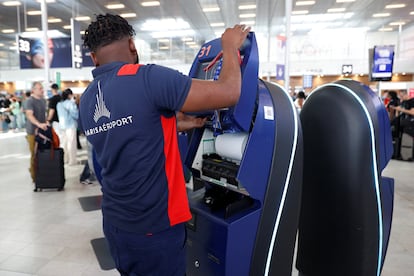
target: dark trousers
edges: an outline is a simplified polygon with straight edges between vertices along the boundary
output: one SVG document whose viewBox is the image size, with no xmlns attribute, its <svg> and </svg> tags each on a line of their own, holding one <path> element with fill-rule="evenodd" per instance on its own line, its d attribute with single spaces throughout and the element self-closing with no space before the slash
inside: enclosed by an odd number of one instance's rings
<svg viewBox="0 0 414 276">
<path fill-rule="evenodd" d="M 185 224 L 176 225 L 162 232 L 151 234 L 140 234 L 124 231 L 111 225 L 104 220 L 103 230 L 106 238 L 117 269 L 121 275 L 136 276 L 181 276 L 185 275 L 186 262 L 185 264 L 186 256 L 185 247 L 186 233 Z"/>
</svg>

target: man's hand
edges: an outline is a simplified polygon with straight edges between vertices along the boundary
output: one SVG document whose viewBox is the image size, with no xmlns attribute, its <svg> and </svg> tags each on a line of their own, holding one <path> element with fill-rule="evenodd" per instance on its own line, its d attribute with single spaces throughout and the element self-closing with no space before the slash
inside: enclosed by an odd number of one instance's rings
<svg viewBox="0 0 414 276">
<path fill-rule="evenodd" d="M 229 47 L 235 49 L 240 49 L 240 48 L 243 44 L 251 28 L 250 27 L 246 27 L 246 25 L 236 25 L 232 28 L 227 28 L 224 33 L 223 33 L 221 38 L 222 42 L 222 47 L 224 51 L 226 47 Z"/>
<path fill-rule="evenodd" d="M 187 115 L 181 112 L 177 112 L 176 116 L 177 120 L 177 130 L 179 131 L 183 131 L 190 130 L 190 129 L 203 127 L 205 122 L 208 118 L 200 118 L 193 116 Z"/>
<path fill-rule="evenodd" d="M 46 123 L 40 123 L 39 122 L 38 127 L 43 130 L 47 130 L 48 126 L 48 124 Z"/>
</svg>

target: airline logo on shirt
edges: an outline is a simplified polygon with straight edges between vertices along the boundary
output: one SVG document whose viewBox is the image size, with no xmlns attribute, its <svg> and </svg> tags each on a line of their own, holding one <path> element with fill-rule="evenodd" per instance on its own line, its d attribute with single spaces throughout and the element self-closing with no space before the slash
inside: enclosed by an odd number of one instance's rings
<svg viewBox="0 0 414 276">
<path fill-rule="evenodd" d="M 109 130 L 114 128 L 123 127 L 132 123 L 133 121 L 133 115 L 123 117 L 116 119 L 110 120 L 109 122 L 105 122 L 89 129 L 85 130 L 85 136 L 89 136 L 105 132 Z M 96 99 L 95 110 L 93 116 L 93 120 L 97 123 L 102 118 L 111 119 L 111 114 L 106 105 L 104 101 L 103 94 L 102 89 L 101 91 L 100 80 L 98 83 L 98 94 L 96 95 Z"/>
<path fill-rule="evenodd" d="M 106 118 L 110 119 L 110 112 L 106 106 L 104 100 L 103 95 L 100 84 L 100 81 L 98 81 L 98 95 L 96 95 L 96 98 L 97 102 L 95 106 L 94 119 L 94 120 L 96 124 L 101 117 L 108 117 Z"/>
</svg>

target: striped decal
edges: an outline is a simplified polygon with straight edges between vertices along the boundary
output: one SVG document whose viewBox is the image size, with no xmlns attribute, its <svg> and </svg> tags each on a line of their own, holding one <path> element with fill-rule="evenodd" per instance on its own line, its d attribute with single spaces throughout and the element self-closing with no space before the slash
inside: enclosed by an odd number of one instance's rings
<svg viewBox="0 0 414 276">
<path fill-rule="evenodd" d="M 178 141 L 176 125 L 176 117 L 166 118 L 168 117 L 161 116 L 161 121 L 163 130 L 164 142 L 165 165 L 165 169 L 168 185 L 168 214 L 171 226 L 188 221 L 191 217 L 187 195 L 183 170 L 178 144 Z"/>
<path fill-rule="evenodd" d="M 124 64 L 119 70 L 117 74 L 117 76 L 135 75 L 138 71 L 138 70 L 141 65 L 142 64 Z"/>
</svg>

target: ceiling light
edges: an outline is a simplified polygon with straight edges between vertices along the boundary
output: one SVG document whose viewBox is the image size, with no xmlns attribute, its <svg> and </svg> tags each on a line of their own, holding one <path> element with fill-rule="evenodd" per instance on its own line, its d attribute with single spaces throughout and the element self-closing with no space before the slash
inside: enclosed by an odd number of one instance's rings
<svg viewBox="0 0 414 276">
<path fill-rule="evenodd" d="M 390 13 L 375 13 L 377 14 L 373 14 L 372 17 L 386 17 L 390 16 Z"/>
<path fill-rule="evenodd" d="M 344 12 L 346 9 L 344 8 L 330 8 L 332 9 L 328 9 L 327 12 L 330 13 Z"/>
<path fill-rule="evenodd" d="M 240 5 L 239 4 L 238 9 L 241 10 L 256 9 L 256 5 L 254 4 L 250 4 L 248 5 Z"/>
<path fill-rule="evenodd" d="M 241 25 L 245 25 L 250 26 L 255 25 L 255 21 L 241 21 L 240 23 Z"/>
<path fill-rule="evenodd" d="M 410 15 L 414 15 L 414 11 L 412 11 L 411 10 Z"/>
<path fill-rule="evenodd" d="M 71 25 L 65 25 L 64 24 L 63 29 L 68 29 L 66 30 L 71 29 Z"/>
<path fill-rule="evenodd" d="M 181 40 L 185 42 L 191 41 L 194 39 L 190 37 L 183 37 Z"/>
<path fill-rule="evenodd" d="M 74 20 L 81 21 L 87 21 L 91 19 L 89 16 L 78 16 L 74 18 L 76 19 Z"/>
<path fill-rule="evenodd" d="M 292 16 L 292 23 L 307 24 L 312 24 L 318 22 L 328 22 L 331 24 L 334 22 L 341 20 L 346 20 L 350 19 L 353 15 L 355 13 L 349 12 L 345 13 L 332 13 L 318 14 L 298 15 Z"/>
<path fill-rule="evenodd" d="M 163 39 L 158 39 L 158 42 L 163 43 L 169 43 L 170 41 L 170 39 L 166 38 L 161 38 Z"/>
<path fill-rule="evenodd" d="M 314 5 L 315 3 L 315 1 L 298 1 L 294 4 L 297 6 L 303 6 Z"/>
<path fill-rule="evenodd" d="M 336 0 L 337 3 L 343 3 L 354 2 L 357 0 Z"/>
<path fill-rule="evenodd" d="M 31 27 L 33 28 L 26 28 L 25 30 L 26 32 L 30 32 L 39 31 L 39 28 L 35 27 Z"/>
<path fill-rule="evenodd" d="M 132 18 L 137 16 L 136 13 L 123 13 L 119 15 L 122 17 L 125 18 Z"/>
<path fill-rule="evenodd" d="M 145 2 L 141 2 L 141 5 L 145 7 L 160 6 L 160 2 L 158 1 L 147 1 Z"/>
<path fill-rule="evenodd" d="M 5 6 L 20 6 L 21 4 L 21 2 L 19 1 L 8 1 L 1 3 Z"/>
<path fill-rule="evenodd" d="M 159 50 L 166 50 L 170 49 L 169 46 L 161 46 L 160 45 Z"/>
<path fill-rule="evenodd" d="M 109 9 L 121 9 L 125 8 L 125 5 L 120 3 L 116 3 L 112 4 L 107 4 L 105 7 Z"/>
<path fill-rule="evenodd" d="M 220 8 L 217 6 L 213 6 L 215 7 L 209 7 L 203 8 L 203 12 L 215 12 L 220 11 Z"/>
<path fill-rule="evenodd" d="M 43 13 L 39 10 L 31 10 L 33 11 L 28 11 L 27 14 L 29 15 L 33 15 L 31 16 L 36 15 L 40 15 Z"/>
<path fill-rule="evenodd" d="M 389 27 L 387 28 L 381 28 L 377 31 L 384 31 L 382 32 L 389 31 L 393 31 L 393 28 Z"/>
<path fill-rule="evenodd" d="M 213 27 L 223 27 L 226 25 L 222 22 L 218 22 L 216 23 L 211 23 L 210 26 Z"/>
<path fill-rule="evenodd" d="M 62 22 L 62 19 L 58 18 L 50 18 L 46 21 L 48 21 L 48 23 L 58 23 Z"/>
<path fill-rule="evenodd" d="M 178 30 L 160 31 L 152 32 L 151 35 L 153 38 L 157 38 L 174 37 L 180 37 L 193 36 L 195 33 L 195 31 L 191 29 L 186 29 L 188 30 Z"/>
<path fill-rule="evenodd" d="M 6 45 L 4 43 L 0 43 L 0 47 L 2 47 Z"/>
<path fill-rule="evenodd" d="M 46 3 L 55 3 L 55 0 L 46 0 Z M 41 0 L 37 0 L 36 2 L 41 3 Z"/>
<path fill-rule="evenodd" d="M 298 10 L 296 11 L 292 11 L 292 15 L 302 15 L 307 14 L 310 12 L 307 10 Z"/>
<path fill-rule="evenodd" d="M 141 27 L 142 32 L 143 31 L 162 31 L 175 30 L 179 30 L 190 29 L 190 24 L 186 21 L 181 18 L 166 18 L 164 19 L 149 19 L 144 22 Z"/>
<path fill-rule="evenodd" d="M 406 7 L 406 4 L 389 4 L 391 5 L 387 5 L 386 4 L 385 9 L 390 9 L 401 8 Z"/>
<path fill-rule="evenodd" d="M 13 29 L 4 29 L 3 28 L 2 33 L 13 33 L 16 31 Z"/>
<path fill-rule="evenodd" d="M 406 23 L 402 21 L 396 21 L 398 22 L 393 22 L 389 23 L 389 25 L 394 26 L 405 25 Z"/>
<path fill-rule="evenodd" d="M 250 13 L 252 14 L 240 14 L 239 17 L 242 18 L 252 18 L 256 17 L 256 14 Z"/>
<path fill-rule="evenodd" d="M 19 35 L 22 37 L 29 38 L 43 38 L 44 34 L 44 32 L 42 31 L 38 31 L 36 32 L 23 32 Z M 59 38 L 68 37 L 68 35 L 60 31 L 56 30 L 48 30 L 47 35 L 50 38 Z"/>
</svg>

